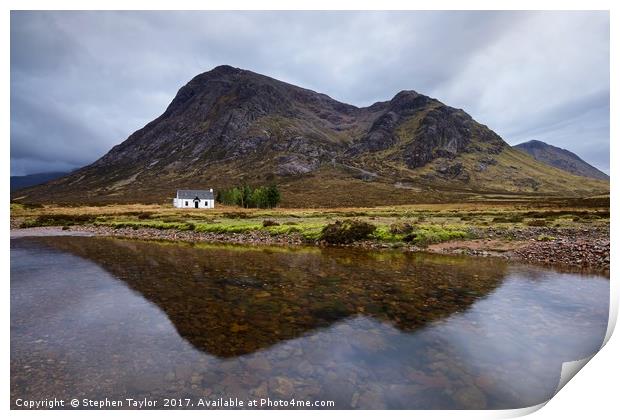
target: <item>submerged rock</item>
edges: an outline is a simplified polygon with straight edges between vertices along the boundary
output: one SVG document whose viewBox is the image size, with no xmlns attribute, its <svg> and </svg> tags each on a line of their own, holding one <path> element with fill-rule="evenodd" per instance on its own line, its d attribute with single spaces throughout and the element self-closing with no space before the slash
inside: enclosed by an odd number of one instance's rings
<svg viewBox="0 0 620 420">
<path fill-rule="evenodd" d="M 467 386 L 459 389 L 454 393 L 453 398 L 455 402 L 461 406 L 466 409 L 485 409 L 487 405 L 487 401 L 485 396 L 477 387 L 471 386 Z"/>
<path fill-rule="evenodd" d="M 284 398 L 289 398 L 293 396 L 294 386 L 292 382 L 286 377 L 279 376 L 274 378 L 270 379 L 269 384 L 269 390 L 274 396 Z"/>
</svg>

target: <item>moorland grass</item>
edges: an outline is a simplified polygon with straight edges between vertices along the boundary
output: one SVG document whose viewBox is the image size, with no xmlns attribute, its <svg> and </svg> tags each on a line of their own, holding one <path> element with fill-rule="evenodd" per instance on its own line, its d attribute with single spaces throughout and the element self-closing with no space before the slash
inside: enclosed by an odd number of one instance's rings
<svg viewBox="0 0 620 420">
<path fill-rule="evenodd" d="M 509 236 L 510 230 L 549 226 L 571 228 L 583 226 L 609 226 L 609 207 L 551 207 L 544 203 L 521 205 L 495 203 L 489 204 L 474 203 L 438 204 L 353 208 L 346 207 L 325 209 L 309 208 L 242 209 L 228 206 L 221 206 L 212 210 L 198 210 L 176 209 L 169 206 L 140 204 L 72 207 L 52 205 L 28 206 L 11 202 L 11 217 L 21 227 L 93 225 L 135 229 L 146 228 L 228 234 L 233 234 L 260 231 L 273 235 L 297 235 L 311 242 L 320 240 L 325 227 L 336 222 L 355 220 L 370 224 L 375 228 L 366 238 L 392 244 L 409 243 L 421 246 L 458 239 L 476 238 L 476 233 L 490 228 L 505 230 Z"/>
</svg>

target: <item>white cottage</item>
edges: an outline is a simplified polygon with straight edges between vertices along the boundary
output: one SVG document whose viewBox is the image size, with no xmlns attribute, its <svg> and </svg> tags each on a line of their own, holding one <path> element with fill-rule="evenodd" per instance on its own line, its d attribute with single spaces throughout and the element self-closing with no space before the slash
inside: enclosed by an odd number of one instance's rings
<svg viewBox="0 0 620 420">
<path fill-rule="evenodd" d="M 173 199 L 173 206 L 179 208 L 214 208 L 214 197 L 213 188 L 208 190 L 177 190 L 176 198 Z"/>
</svg>

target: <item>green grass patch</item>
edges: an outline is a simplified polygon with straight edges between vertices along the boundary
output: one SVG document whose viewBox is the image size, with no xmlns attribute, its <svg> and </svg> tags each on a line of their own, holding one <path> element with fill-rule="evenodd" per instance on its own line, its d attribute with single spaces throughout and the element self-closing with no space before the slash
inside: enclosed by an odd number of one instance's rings
<svg viewBox="0 0 620 420">
<path fill-rule="evenodd" d="M 475 237 L 472 233 L 459 227 L 445 226 L 439 226 L 429 225 L 427 226 L 419 227 L 410 234 L 406 235 L 403 239 L 404 241 L 412 243 L 419 246 L 425 247 L 431 244 L 444 242 L 452 240 L 465 239 L 469 239 Z"/>
<path fill-rule="evenodd" d="M 392 243 L 399 242 L 403 242 L 404 238 L 406 234 L 396 232 L 389 226 L 381 225 L 383 226 L 378 226 L 376 230 L 372 233 L 372 238 L 379 241 Z"/>
<path fill-rule="evenodd" d="M 98 221 L 93 224 L 100 226 L 108 226 L 114 228 L 114 229 L 129 228 L 136 230 L 142 228 L 150 228 L 162 230 L 175 229 L 175 230 L 186 231 L 193 230 L 197 227 L 194 223 L 188 222 L 174 222 L 152 221 Z"/>
<path fill-rule="evenodd" d="M 33 210 L 45 208 L 42 204 L 34 203 L 25 203 L 11 202 L 10 205 L 10 209 L 11 211 L 24 210 Z"/>
<path fill-rule="evenodd" d="M 263 227 L 261 222 L 243 221 L 233 221 L 225 220 L 219 223 L 197 223 L 195 229 L 196 232 L 217 233 L 242 233 L 262 229 Z"/>
</svg>

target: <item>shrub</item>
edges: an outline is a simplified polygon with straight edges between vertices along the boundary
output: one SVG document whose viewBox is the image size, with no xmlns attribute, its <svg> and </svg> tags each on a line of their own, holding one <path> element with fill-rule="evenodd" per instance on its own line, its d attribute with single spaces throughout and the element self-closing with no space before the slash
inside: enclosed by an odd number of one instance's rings
<svg viewBox="0 0 620 420">
<path fill-rule="evenodd" d="M 390 225 L 390 233 L 395 234 L 408 234 L 412 232 L 413 231 L 413 227 L 411 224 L 407 223 L 394 223 Z"/>
<path fill-rule="evenodd" d="M 376 229 L 376 226 L 366 222 L 357 220 L 347 220 L 343 221 L 337 221 L 331 224 L 326 225 L 322 230 L 319 239 L 331 244 L 343 244 L 350 243 L 368 238 Z"/>
<path fill-rule="evenodd" d="M 543 219 L 535 219 L 528 221 L 526 224 L 529 226 L 536 227 L 540 227 L 547 226 L 548 224 L 547 220 Z"/>
</svg>

